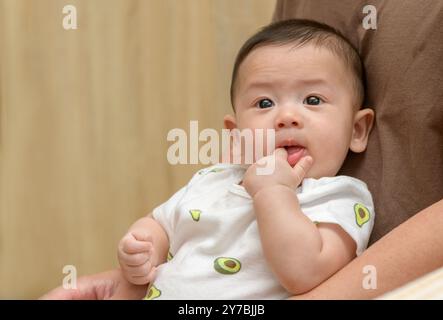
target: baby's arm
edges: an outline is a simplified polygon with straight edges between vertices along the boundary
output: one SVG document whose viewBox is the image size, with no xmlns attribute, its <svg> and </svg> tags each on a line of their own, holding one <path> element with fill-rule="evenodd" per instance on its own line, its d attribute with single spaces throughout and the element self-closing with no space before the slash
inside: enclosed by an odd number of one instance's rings
<svg viewBox="0 0 443 320">
<path fill-rule="evenodd" d="M 167 261 L 166 260 L 169 246 L 169 241 L 166 233 L 160 224 L 152 218 L 151 214 L 138 220 L 131 226 L 128 232 L 121 240 L 118 246 L 118 258 L 124 277 L 130 282 L 134 284 L 140 285 L 148 283 L 153 280 L 155 273 L 155 267 Z"/>
<path fill-rule="evenodd" d="M 260 236 L 265 256 L 271 268 L 277 276 L 284 287 L 293 294 L 300 294 L 310 290 L 318 285 L 344 266 L 355 257 L 356 245 L 353 239 L 339 226 L 335 224 L 326 224 L 321 223 L 316 226 L 308 217 L 302 213 L 297 197 L 291 189 L 285 186 L 275 186 L 263 189 L 256 194 L 253 201 L 257 219 Z"/>
<path fill-rule="evenodd" d="M 300 183 L 312 165 L 312 161 L 306 157 L 301 159 L 293 169 L 287 162 L 287 152 L 283 149 L 276 149 L 275 154 L 275 169 L 273 175 L 256 175 L 257 164 L 252 165 L 245 174 L 244 185 L 252 198 L 264 254 L 269 265 L 283 286 L 290 292 L 294 294 L 304 293 L 317 286 L 353 259 L 356 249 L 356 243 L 339 225 L 322 223 L 316 226 L 308 217 L 302 213 L 298 200 L 294 190 Z"/>
</svg>

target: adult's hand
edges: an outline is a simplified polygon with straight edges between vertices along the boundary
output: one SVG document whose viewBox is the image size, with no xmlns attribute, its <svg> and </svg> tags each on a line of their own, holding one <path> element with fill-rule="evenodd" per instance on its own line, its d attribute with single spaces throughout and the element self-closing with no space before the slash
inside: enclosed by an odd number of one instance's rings
<svg viewBox="0 0 443 320">
<path fill-rule="evenodd" d="M 146 295 L 147 285 L 134 285 L 125 280 L 120 269 L 117 269 L 97 274 L 80 277 L 77 281 L 77 289 L 65 289 L 61 287 L 56 288 L 39 298 L 42 300 L 104 300 L 111 299 L 121 300 L 125 299 L 138 300 L 142 299 Z"/>
</svg>

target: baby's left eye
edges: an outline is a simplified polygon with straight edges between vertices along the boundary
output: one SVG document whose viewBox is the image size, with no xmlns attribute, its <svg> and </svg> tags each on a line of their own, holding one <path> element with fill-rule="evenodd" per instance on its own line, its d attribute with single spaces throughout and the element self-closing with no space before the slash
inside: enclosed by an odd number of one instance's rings
<svg viewBox="0 0 443 320">
<path fill-rule="evenodd" d="M 318 105 L 324 101 L 320 98 L 316 96 L 308 96 L 308 97 L 304 99 L 303 103 L 309 105 Z"/>
</svg>

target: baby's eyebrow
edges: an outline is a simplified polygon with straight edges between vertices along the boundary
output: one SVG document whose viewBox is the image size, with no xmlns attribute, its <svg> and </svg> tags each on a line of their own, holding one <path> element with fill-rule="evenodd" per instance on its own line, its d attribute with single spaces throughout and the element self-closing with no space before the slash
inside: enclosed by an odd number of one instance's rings
<svg viewBox="0 0 443 320">
<path fill-rule="evenodd" d="M 274 82 L 264 81 L 253 81 L 255 82 L 248 83 L 246 87 L 246 89 L 261 88 L 265 88 L 272 87 L 274 86 Z"/>
<path fill-rule="evenodd" d="M 308 86 L 323 86 L 327 88 L 331 88 L 330 82 L 324 79 L 320 78 L 313 78 L 311 79 L 298 79 L 293 81 L 293 87 Z M 263 81 L 253 81 L 247 84 L 246 86 L 246 90 L 248 90 L 258 88 L 258 89 L 263 88 L 268 88 L 279 87 L 279 85 L 278 81 L 272 81 L 267 80 Z"/>
<path fill-rule="evenodd" d="M 319 78 L 314 78 L 316 79 L 303 79 L 296 81 L 304 85 L 324 85 L 329 87 L 330 86 L 329 82 L 323 79 Z"/>
</svg>

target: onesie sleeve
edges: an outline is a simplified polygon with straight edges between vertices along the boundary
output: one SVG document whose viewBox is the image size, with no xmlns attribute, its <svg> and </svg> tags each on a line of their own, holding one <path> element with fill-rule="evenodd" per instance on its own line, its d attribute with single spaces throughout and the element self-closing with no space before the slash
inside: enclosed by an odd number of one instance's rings
<svg viewBox="0 0 443 320">
<path fill-rule="evenodd" d="M 312 179 L 303 184 L 302 191 L 298 196 L 302 211 L 308 217 L 314 222 L 331 223 L 340 225 L 354 240 L 356 244 L 356 254 L 359 255 L 366 249 L 374 224 L 375 213 L 372 197 L 364 182 L 354 178 L 346 176 L 339 176 L 337 177 L 329 177 L 316 180 Z"/>
<path fill-rule="evenodd" d="M 174 233 L 175 224 L 176 218 L 176 210 L 178 206 L 182 201 L 185 197 L 188 191 L 192 186 L 200 181 L 206 169 L 203 169 L 194 174 L 190 181 L 165 202 L 153 209 L 152 213 L 155 220 L 160 223 L 165 230 L 170 240 Z"/>
<path fill-rule="evenodd" d="M 173 235 L 175 215 L 175 211 L 177 206 L 184 197 L 186 193 L 188 186 L 188 184 L 179 190 L 170 198 L 165 202 L 153 209 L 153 216 L 156 221 L 160 223 L 165 230 L 169 238 Z"/>
</svg>

